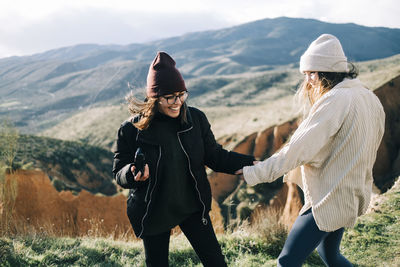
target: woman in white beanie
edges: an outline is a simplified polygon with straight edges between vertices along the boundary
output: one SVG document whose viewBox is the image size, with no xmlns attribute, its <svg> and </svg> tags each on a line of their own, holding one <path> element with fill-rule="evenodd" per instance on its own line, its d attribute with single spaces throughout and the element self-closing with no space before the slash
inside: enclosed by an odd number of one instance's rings
<svg viewBox="0 0 400 267">
<path fill-rule="evenodd" d="M 370 90 L 366 89 L 356 77 L 358 73 L 351 63 L 352 69 L 348 69 L 348 63 L 339 40 L 334 35 L 324 34 L 312 42 L 300 60 L 300 71 L 305 74 L 305 79 L 296 95 L 312 106 L 304 120 L 284 147 L 269 158 L 255 165 L 243 168 L 244 179 L 250 185 L 266 182 L 271 182 L 299 166 L 301 170 L 301 178 L 293 179 L 303 190 L 305 203 L 290 232 L 278 259 L 278 266 L 300 266 L 315 248 L 327 266 L 353 266 L 339 251 L 344 228 L 354 226 L 357 217 L 365 213 L 369 204 L 373 180 L 372 170 L 377 150 L 383 136 L 385 115 L 380 101 Z M 283 181 L 291 181 L 288 174 Z"/>
</svg>

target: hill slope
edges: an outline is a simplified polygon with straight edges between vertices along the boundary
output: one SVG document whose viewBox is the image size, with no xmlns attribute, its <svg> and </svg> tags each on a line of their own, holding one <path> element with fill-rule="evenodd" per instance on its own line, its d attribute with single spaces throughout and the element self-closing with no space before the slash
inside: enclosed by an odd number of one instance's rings
<svg viewBox="0 0 400 267">
<path fill-rule="evenodd" d="M 293 96 L 302 76 L 296 67 L 288 65 L 278 69 L 250 74 L 207 76 L 200 78 L 192 79 L 188 84 L 190 95 L 187 103 L 201 108 L 206 114 L 211 124 L 214 133 L 217 138 L 235 135 L 238 141 L 245 136 L 270 126 L 284 122 L 296 116 L 297 112 L 293 105 Z M 93 145 L 109 148 L 113 141 L 120 123 L 129 116 L 126 105 L 119 104 L 82 110 L 63 122 L 46 130 L 41 134 L 67 140 L 84 140 Z M 400 74 L 400 54 L 389 58 L 356 63 L 360 70 L 360 79 L 370 88 L 374 89 Z M 209 92 L 205 95 L 196 93 L 198 90 Z M 221 88 L 213 91 L 213 86 Z"/>
<path fill-rule="evenodd" d="M 84 189 L 92 193 L 101 193 L 107 195 L 113 195 L 117 192 L 117 188 L 112 179 L 112 159 L 113 155 L 110 151 L 97 147 L 92 146 L 82 142 L 66 141 L 45 137 L 40 137 L 28 135 L 20 135 L 18 141 L 18 148 L 14 162 L 17 168 L 37 168 L 43 170 L 50 178 L 54 186 L 58 191 L 63 190 L 69 190 L 74 192 L 78 192 Z"/>
</svg>

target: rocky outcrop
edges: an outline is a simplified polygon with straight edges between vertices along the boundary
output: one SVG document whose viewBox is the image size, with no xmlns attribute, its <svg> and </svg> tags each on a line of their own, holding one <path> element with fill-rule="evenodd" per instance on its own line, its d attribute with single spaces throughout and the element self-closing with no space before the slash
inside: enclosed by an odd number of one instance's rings
<svg viewBox="0 0 400 267">
<path fill-rule="evenodd" d="M 212 172 L 212 173 L 208 175 L 208 178 L 212 188 L 212 194 L 214 199 L 218 201 L 218 203 L 222 203 L 228 195 L 232 193 L 238 186 L 240 182 L 239 177 L 235 175 L 231 175 L 223 173 Z M 256 133 L 247 137 L 243 140 L 235 147 L 234 151 L 245 154 L 252 154 L 254 146 L 254 142 L 256 138 L 257 134 Z"/>
<path fill-rule="evenodd" d="M 48 176 L 41 171 L 33 170 L 29 171 L 18 171 L 13 174 L 8 174 L 7 179 L 17 179 L 17 195 L 13 212 L 15 231 L 19 233 L 25 233 L 32 230 L 35 232 L 47 232 L 54 235 L 63 236 L 82 236 L 89 235 L 119 238 L 124 237 L 134 238 L 133 232 L 126 214 L 126 197 L 122 194 L 118 194 L 114 196 L 95 195 L 83 190 L 77 195 L 73 195 L 71 191 L 66 191 L 58 192 L 52 185 Z M 218 205 L 214 200 L 212 207 L 212 211 L 210 215 L 214 226 L 217 232 L 223 232 L 223 226 L 222 217 Z M 174 232 L 179 232 L 179 229 L 175 229 Z"/>
<path fill-rule="evenodd" d="M 377 154 L 377 158 L 373 169 L 374 175 L 374 184 L 382 193 L 393 185 L 394 180 L 400 173 L 400 75 L 373 91 L 380 100 L 384 108 L 386 114 L 385 129 L 385 133 Z M 281 213 L 283 220 L 289 226 L 293 223 L 302 205 L 302 192 L 296 185 L 291 183 L 283 184 L 278 182 L 278 184 L 265 184 L 257 185 L 255 194 L 262 195 L 259 198 L 260 205 L 251 204 L 258 209 L 274 209 Z M 249 135 L 236 145 L 233 150 L 239 152 L 247 154 L 251 154 L 260 159 L 264 159 L 270 156 L 276 151 L 289 139 L 291 134 L 295 131 L 299 123 L 300 119 L 294 119 L 279 125 L 274 126 Z M 237 188 L 240 180 L 239 176 L 211 173 L 209 177 L 211 182 L 213 197 L 222 205 L 230 205 L 243 209 L 244 204 L 241 202 L 251 202 L 250 199 L 243 200 L 243 194 L 240 194 L 239 190 L 246 190 L 244 186 Z M 223 202 L 228 200 L 228 204 Z M 241 196 L 236 197 L 237 193 Z"/>
<path fill-rule="evenodd" d="M 302 206 L 301 193 L 294 184 L 286 185 L 282 185 L 282 181 L 277 181 L 273 183 L 259 185 L 249 193 L 240 193 L 241 190 L 246 190 L 246 185 L 240 184 L 240 176 L 212 172 L 209 176 L 212 189 L 213 198 L 216 199 L 221 206 L 226 223 L 231 223 L 230 221 L 232 216 L 243 220 L 243 214 L 251 215 L 249 211 L 255 208 L 260 209 L 272 209 L 280 213 L 284 213 L 283 217 L 288 218 L 295 216 Z M 253 133 L 245 138 L 234 147 L 233 151 L 246 154 L 252 154 L 258 159 L 264 159 L 270 156 L 280 148 L 289 138 L 298 125 L 298 119 L 295 119 L 276 126 L 270 127 L 257 133 Z M 243 195 L 247 195 L 247 199 L 243 199 Z M 243 188 L 237 188 L 239 184 Z M 291 201 L 286 200 L 290 197 Z M 292 221 L 291 218 L 286 221 Z"/>
<path fill-rule="evenodd" d="M 34 171 L 18 171 L 13 174 L 7 176 L 7 179 L 17 179 L 17 196 L 15 201 L 14 216 L 15 220 L 18 225 L 17 232 L 27 229 L 34 229 L 39 232 L 44 231 L 57 235 L 80 236 L 89 234 L 104 236 L 112 236 L 119 237 L 125 235 L 133 236 L 126 214 L 126 198 L 121 194 L 111 197 L 95 195 L 83 190 L 77 195 L 73 195 L 71 191 L 66 191 L 58 192 L 52 185 L 48 176 L 41 171 L 32 170 Z"/>
<path fill-rule="evenodd" d="M 290 135 L 297 127 L 298 123 L 297 119 L 295 119 L 277 126 L 270 127 L 260 132 L 249 135 L 236 145 L 233 151 L 245 154 L 252 154 L 258 159 L 264 159 L 273 154 L 276 150 L 280 148 L 284 142 L 288 139 Z M 208 176 L 212 187 L 213 198 L 222 203 L 237 187 L 240 181 L 239 176 L 213 172 Z"/>
<path fill-rule="evenodd" d="M 112 166 L 113 152 L 102 148 L 91 146 L 81 141 L 65 141 L 52 138 L 29 135 L 19 135 L 17 149 L 14 161 L 14 169 L 25 168 L 22 166 L 30 166 L 30 168 L 40 169 L 48 175 L 52 181 L 53 185 L 58 191 L 67 190 L 77 193 L 83 189 L 94 194 L 99 193 L 106 195 L 111 196 L 117 193 L 117 185 L 113 183 L 111 170 Z"/>
<path fill-rule="evenodd" d="M 385 133 L 381 144 L 378 151 L 376 162 L 374 166 L 374 184 L 383 192 L 389 189 L 393 185 L 395 177 L 400 176 L 400 75 L 385 84 L 374 91 L 382 103 L 386 115 L 385 128 Z"/>
</svg>

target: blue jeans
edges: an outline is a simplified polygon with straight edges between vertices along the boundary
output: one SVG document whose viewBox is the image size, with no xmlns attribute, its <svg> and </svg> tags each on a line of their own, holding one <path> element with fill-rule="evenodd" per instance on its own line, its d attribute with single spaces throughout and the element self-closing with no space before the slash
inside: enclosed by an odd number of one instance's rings
<svg viewBox="0 0 400 267">
<path fill-rule="evenodd" d="M 341 228 L 333 232 L 326 232 L 319 230 L 314 219 L 311 208 L 297 218 L 286 240 L 283 248 L 278 258 L 278 266 L 289 266 L 291 267 L 300 266 L 313 251 L 316 247 L 321 258 L 327 266 L 341 266 L 339 267 L 353 266 L 340 252 L 340 243 L 344 232 L 344 228 Z"/>
</svg>

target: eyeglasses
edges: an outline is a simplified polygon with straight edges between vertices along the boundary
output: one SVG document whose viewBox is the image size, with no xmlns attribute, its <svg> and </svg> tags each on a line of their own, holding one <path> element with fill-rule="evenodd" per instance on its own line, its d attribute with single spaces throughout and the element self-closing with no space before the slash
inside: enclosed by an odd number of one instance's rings
<svg viewBox="0 0 400 267">
<path fill-rule="evenodd" d="M 188 92 L 185 91 L 185 92 L 175 95 L 165 96 L 161 96 L 166 100 L 169 105 L 175 104 L 178 98 L 179 98 L 179 99 L 182 103 L 186 100 L 188 96 Z"/>
</svg>

